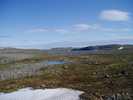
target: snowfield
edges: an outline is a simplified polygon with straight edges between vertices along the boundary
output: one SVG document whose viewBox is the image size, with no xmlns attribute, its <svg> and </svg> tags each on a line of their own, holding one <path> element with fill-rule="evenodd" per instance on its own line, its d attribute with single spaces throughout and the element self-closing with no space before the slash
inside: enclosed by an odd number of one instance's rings
<svg viewBox="0 0 133 100">
<path fill-rule="evenodd" d="M 10 93 L 0 93 L 0 100 L 80 100 L 79 96 L 84 92 L 70 89 L 61 88 L 51 89 L 37 89 L 33 90 L 32 88 L 23 88 L 25 89 L 21 89 L 17 91 Z"/>
</svg>

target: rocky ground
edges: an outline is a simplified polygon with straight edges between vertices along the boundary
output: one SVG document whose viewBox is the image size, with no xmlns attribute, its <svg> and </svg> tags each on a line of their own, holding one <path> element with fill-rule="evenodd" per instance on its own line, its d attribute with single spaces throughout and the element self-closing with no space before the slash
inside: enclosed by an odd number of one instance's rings
<svg viewBox="0 0 133 100">
<path fill-rule="evenodd" d="M 16 90 L 20 88 L 28 87 L 39 88 L 53 88 L 57 87 L 70 88 L 83 91 L 86 92 L 82 95 L 81 96 L 82 100 L 133 100 L 133 53 L 119 54 L 94 54 L 72 55 L 55 55 L 57 56 L 51 55 L 47 55 L 42 53 L 33 56 L 29 56 L 26 58 L 21 59 L 17 60 L 10 60 L 6 62 L 0 64 L 0 91 L 3 92 L 8 92 Z M 41 61 L 45 61 L 48 60 L 58 60 L 72 62 L 58 65 L 46 65 Z M 4 57 L 2 55 L 1 60 L 2 61 L 3 61 L 2 57 Z"/>
</svg>

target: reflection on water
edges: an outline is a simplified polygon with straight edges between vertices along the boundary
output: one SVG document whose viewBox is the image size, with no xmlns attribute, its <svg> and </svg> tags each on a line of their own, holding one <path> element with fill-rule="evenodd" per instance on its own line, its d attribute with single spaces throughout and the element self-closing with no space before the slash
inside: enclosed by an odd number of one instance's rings
<svg viewBox="0 0 133 100">
<path fill-rule="evenodd" d="M 34 90 L 30 88 L 23 88 L 25 89 L 21 89 L 17 91 L 10 93 L 0 93 L 0 100 L 80 100 L 79 96 L 84 92 L 80 91 L 74 90 L 64 88 L 48 89 L 36 89 Z"/>
</svg>

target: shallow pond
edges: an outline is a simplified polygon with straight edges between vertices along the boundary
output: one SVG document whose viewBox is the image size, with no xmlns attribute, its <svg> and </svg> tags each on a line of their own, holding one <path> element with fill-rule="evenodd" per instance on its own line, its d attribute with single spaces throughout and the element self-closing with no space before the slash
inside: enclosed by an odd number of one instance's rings
<svg viewBox="0 0 133 100">
<path fill-rule="evenodd" d="M 79 96 L 84 92 L 70 89 L 63 88 L 49 89 L 37 89 L 27 88 L 23 88 L 25 89 L 21 89 L 17 91 L 9 93 L 0 93 L 0 100 L 80 100 Z"/>
<path fill-rule="evenodd" d="M 44 60 L 45 61 L 41 61 L 36 63 L 20 64 L 14 64 L 9 67 L 6 68 L 6 66 L 4 69 L 0 70 L 0 80 L 13 79 L 15 79 L 27 76 L 37 75 L 39 73 L 40 69 L 48 67 L 50 65 L 59 65 L 68 63 L 69 62 L 58 60 L 52 60 L 48 61 Z"/>
<path fill-rule="evenodd" d="M 60 61 L 56 60 L 58 61 L 42 61 L 41 63 L 45 64 L 46 65 L 54 65 L 59 64 L 63 64 L 68 63 L 64 61 Z"/>
</svg>

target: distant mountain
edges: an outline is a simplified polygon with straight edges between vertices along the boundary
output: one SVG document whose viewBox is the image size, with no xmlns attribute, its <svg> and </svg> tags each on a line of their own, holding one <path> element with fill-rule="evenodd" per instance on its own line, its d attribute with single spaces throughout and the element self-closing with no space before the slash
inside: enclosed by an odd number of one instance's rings
<svg viewBox="0 0 133 100">
<path fill-rule="evenodd" d="M 39 43 L 33 44 L 27 44 L 23 45 L 25 44 L 20 44 L 16 46 L 15 46 L 11 44 L 9 48 L 18 48 L 25 49 L 41 49 L 46 50 L 44 49 L 59 48 L 70 48 L 68 47 L 76 48 L 81 47 L 79 48 L 84 47 L 90 46 L 101 45 L 116 44 L 122 44 L 120 45 L 129 44 L 133 44 L 133 39 L 119 39 L 115 40 L 101 40 L 93 41 L 89 40 L 77 41 L 64 41 L 49 43 L 44 43 L 46 42 L 42 43 L 44 42 L 37 44 Z M 4 45 L 0 45 L 0 49 L 3 48 L 1 49 L 6 48 L 8 48 L 8 47 L 5 46 L 7 45 L 2 46 Z"/>
<path fill-rule="evenodd" d="M 112 44 L 108 45 L 104 45 L 90 46 L 79 48 L 75 48 L 71 50 L 75 51 L 93 51 L 106 50 L 129 50 L 133 49 L 133 45 L 123 45 L 115 44 Z"/>
<path fill-rule="evenodd" d="M 75 48 L 71 50 L 75 51 L 84 50 L 90 51 L 88 50 L 92 51 L 105 50 L 121 50 L 127 48 L 127 45 L 122 45 L 112 44 L 110 45 L 106 45 L 92 46 L 85 47 L 79 48 Z"/>
<path fill-rule="evenodd" d="M 67 47 L 53 48 L 45 50 L 41 49 L 43 50 L 37 49 L 22 49 L 18 48 L 20 49 L 16 48 L 0 48 L 0 53 L 32 53 L 45 52 L 51 54 L 58 54 L 56 55 L 60 54 L 71 55 L 86 54 L 108 54 L 112 53 L 110 54 L 114 53 L 112 54 L 119 53 L 131 53 L 129 52 L 133 53 L 133 45 L 119 44 L 109 44 L 107 45 L 98 45 L 92 46 L 76 47 Z"/>
<path fill-rule="evenodd" d="M 53 54 L 64 54 L 69 55 L 73 55 L 77 54 L 75 55 L 82 54 L 108 54 L 112 53 L 110 54 L 114 53 L 112 54 L 119 53 L 131 53 L 129 52 L 133 53 L 133 45 L 126 45 L 114 44 L 111 44 L 107 45 L 102 45 L 90 46 L 75 48 L 55 48 L 47 50 L 48 53 Z"/>
<path fill-rule="evenodd" d="M 120 39 L 116 40 L 106 40 L 92 41 L 79 41 L 75 42 L 77 41 L 73 42 L 70 41 L 58 42 L 46 44 L 42 44 L 37 46 L 39 48 L 43 49 L 58 48 L 67 48 L 71 47 L 75 48 L 82 47 L 93 46 L 98 45 L 102 45 L 117 44 L 125 45 L 128 44 L 133 44 L 133 39 Z"/>
<path fill-rule="evenodd" d="M 43 52 L 43 50 L 35 49 L 27 49 L 15 48 L 5 47 L 1 47 L 0 50 L 0 54 L 4 53 L 8 54 L 6 53 L 37 53 L 40 52 L 38 53 Z"/>
<path fill-rule="evenodd" d="M 72 52 L 78 52 L 80 54 L 86 53 L 90 54 L 94 53 L 93 54 L 95 53 L 96 54 L 111 54 L 109 53 L 113 54 L 118 53 L 124 53 L 122 54 L 127 53 L 133 53 L 133 45 L 123 45 L 115 44 L 112 44 L 108 45 L 104 45 L 90 46 L 79 48 L 74 48 L 73 47 Z"/>
</svg>

